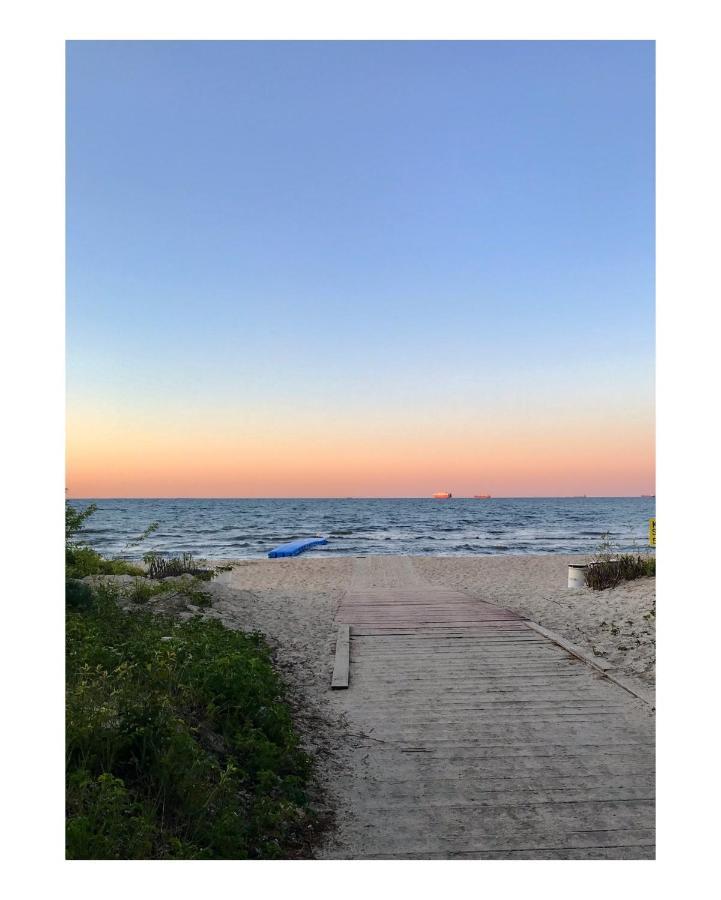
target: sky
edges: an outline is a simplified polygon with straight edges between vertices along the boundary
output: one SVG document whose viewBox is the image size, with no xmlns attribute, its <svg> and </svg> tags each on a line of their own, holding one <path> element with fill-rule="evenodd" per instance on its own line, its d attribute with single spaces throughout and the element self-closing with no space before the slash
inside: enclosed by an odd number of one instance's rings
<svg viewBox="0 0 721 900">
<path fill-rule="evenodd" d="M 635 495 L 654 492 L 654 48 L 653 42 L 70 42 L 67 47 L 67 489 L 69 497 L 242 497 L 427 496 L 437 490 L 498 496 Z"/>
</svg>

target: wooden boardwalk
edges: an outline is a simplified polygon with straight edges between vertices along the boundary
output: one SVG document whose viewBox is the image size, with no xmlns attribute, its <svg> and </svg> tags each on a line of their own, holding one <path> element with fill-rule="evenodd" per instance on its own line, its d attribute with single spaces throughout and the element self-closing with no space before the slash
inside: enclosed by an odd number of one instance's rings
<svg viewBox="0 0 721 900">
<path fill-rule="evenodd" d="M 343 810 L 334 844 L 326 849 L 325 858 L 636 859 L 654 857 L 654 719 L 646 705 L 525 624 L 518 615 L 459 593 L 420 583 L 408 559 L 389 557 L 388 561 L 358 559 L 353 584 L 337 611 L 337 623 L 350 625 L 350 686 L 332 694 L 332 702 L 346 715 L 351 730 L 363 735 L 351 761 L 351 772 L 337 784 Z"/>
</svg>

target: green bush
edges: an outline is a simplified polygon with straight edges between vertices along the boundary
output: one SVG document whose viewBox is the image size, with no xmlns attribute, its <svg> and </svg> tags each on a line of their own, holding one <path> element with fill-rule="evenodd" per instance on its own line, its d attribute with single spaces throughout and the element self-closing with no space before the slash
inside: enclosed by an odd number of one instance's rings
<svg viewBox="0 0 721 900">
<path fill-rule="evenodd" d="M 142 575 L 143 569 L 121 560 L 108 560 L 89 547 L 81 544 L 77 540 L 83 530 L 85 521 L 97 510 L 96 504 L 91 504 L 82 510 L 77 510 L 66 501 L 65 506 L 65 541 L 66 563 L 66 578 L 77 579 L 92 575 L 114 575 L 119 574 Z"/>
<path fill-rule="evenodd" d="M 66 580 L 65 596 L 66 600 L 66 607 L 70 609 L 88 609 L 92 606 L 93 600 L 93 593 L 89 586 L 77 580 Z"/>
<path fill-rule="evenodd" d="M 122 591 L 124 597 L 128 597 L 133 602 L 137 604 L 144 604 L 153 598 L 171 594 L 180 596 L 190 603 L 200 607 L 207 607 L 211 605 L 211 599 L 209 594 L 201 588 L 201 581 L 194 577 L 188 577 L 178 581 L 173 580 L 157 581 L 146 579 L 138 579 L 128 588 Z"/>
<path fill-rule="evenodd" d="M 76 859 L 201 858 L 285 858 L 309 855 L 309 840 L 318 825 L 306 796 L 312 765 L 300 748 L 282 688 L 262 636 L 225 629 L 220 623 L 197 618 L 181 623 L 140 610 L 129 614 L 119 608 L 114 590 L 104 587 L 93 590 L 92 601 L 67 611 L 67 857 Z"/>
<path fill-rule="evenodd" d="M 74 539 L 83 529 L 86 520 L 97 511 L 97 504 L 91 504 L 82 510 L 78 510 L 65 500 L 65 538 L 66 546 L 72 543 Z"/>
<path fill-rule="evenodd" d="M 615 558 L 599 558 L 589 564 L 585 576 L 585 585 L 594 590 L 602 590 L 614 587 L 626 580 L 632 580 L 645 576 L 655 575 L 655 556 L 642 556 L 638 554 L 623 554 Z"/>
<path fill-rule="evenodd" d="M 144 575 L 144 569 L 122 560 L 108 560 L 89 547 L 72 545 L 66 547 L 66 577 L 79 579 L 91 575 L 117 575 L 121 574 L 138 575 Z"/>
<path fill-rule="evenodd" d="M 154 823 L 146 808 L 135 801 L 122 780 L 106 773 L 93 778 L 84 770 L 78 770 L 68 777 L 67 857 L 71 859 L 119 859 L 146 858 L 152 853 L 152 837 L 154 833 Z"/>
<path fill-rule="evenodd" d="M 300 749 L 279 679 L 260 635 L 228 630 L 215 621 L 192 620 L 182 623 L 141 610 L 142 605 L 159 595 L 178 594 L 195 605 L 209 605 L 210 599 L 197 580 L 215 575 L 198 568 L 190 556 L 155 563 L 152 573 L 156 578 L 191 572 L 195 577 L 176 581 L 138 579 L 122 587 L 122 595 L 138 605 L 131 614 L 120 609 L 121 587 L 105 585 L 92 588 L 78 580 L 89 575 L 145 574 L 143 570 L 124 561 L 107 560 L 77 540 L 94 506 L 78 511 L 66 504 L 66 665 L 67 857 L 74 859 L 164 859 L 284 858 L 308 855 L 318 823 L 308 804 L 307 789 L 311 775 L 310 759 Z"/>
</svg>

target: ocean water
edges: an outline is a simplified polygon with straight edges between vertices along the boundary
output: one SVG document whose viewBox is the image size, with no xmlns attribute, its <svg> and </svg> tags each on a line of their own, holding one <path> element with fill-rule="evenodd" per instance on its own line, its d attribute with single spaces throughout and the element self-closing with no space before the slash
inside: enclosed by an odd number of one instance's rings
<svg viewBox="0 0 721 900">
<path fill-rule="evenodd" d="M 309 552 L 314 555 L 403 554 L 461 555 L 594 552 L 606 533 L 619 551 L 647 548 L 648 519 L 656 514 L 654 498 L 526 498 L 478 500 L 456 498 L 448 500 L 418 499 L 159 499 L 112 499 L 70 501 L 80 509 L 93 501 L 99 509 L 87 522 L 85 541 L 108 557 L 139 556 L 148 551 L 171 555 L 186 552 L 210 558 L 260 558 L 276 545 L 299 537 L 327 536 L 329 544 Z M 136 548 L 127 545 L 153 522 L 159 522 L 159 529 Z"/>
</svg>

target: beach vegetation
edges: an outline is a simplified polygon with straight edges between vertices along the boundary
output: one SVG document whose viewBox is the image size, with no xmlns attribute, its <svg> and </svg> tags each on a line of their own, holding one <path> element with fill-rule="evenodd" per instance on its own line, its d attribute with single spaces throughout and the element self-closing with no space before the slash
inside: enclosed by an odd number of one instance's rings
<svg viewBox="0 0 721 900">
<path fill-rule="evenodd" d="M 102 584 L 93 588 L 75 582 L 76 601 L 67 608 L 67 700 L 66 704 L 67 814 L 67 857 L 74 859 L 194 859 L 289 858 L 309 855 L 309 843 L 318 825 L 307 798 L 312 762 L 299 746 L 281 682 L 272 664 L 270 652 L 260 634 L 247 634 L 198 617 L 182 622 L 142 610 L 127 613 L 118 604 L 118 586 Z"/>
<path fill-rule="evenodd" d="M 92 605 L 93 599 L 93 595 L 92 590 L 89 585 L 85 584 L 81 581 L 70 578 L 66 579 L 65 592 L 66 608 L 71 609 L 88 609 Z"/>
<path fill-rule="evenodd" d="M 200 567 L 191 553 L 185 553 L 178 557 L 165 558 L 155 553 L 146 553 L 143 558 L 147 568 L 147 576 L 152 579 L 160 579 L 170 577 L 175 577 L 187 574 L 205 580 L 211 580 L 216 574 L 215 570 Z"/>
<path fill-rule="evenodd" d="M 108 560 L 81 543 L 83 526 L 95 508 L 76 510 L 66 504 L 66 856 L 70 859 L 279 859 L 310 857 L 321 823 L 309 799 L 313 763 L 300 745 L 281 680 L 272 663 L 271 653 L 261 634 L 241 632 L 197 615 L 183 621 L 148 605 L 153 601 L 179 597 L 196 608 L 211 605 L 191 556 L 180 557 L 181 578 L 163 577 L 148 578 L 144 570 L 124 562 Z M 129 579 L 81 581 L 86 575 L 135 575 Z"/>
<path fill-rule="evenodd" d="M 81 579 L 88 576 L 103 575 L 143 575 L 143 569 L 124 560 L 108 560 L 82 542 L 82 534 L 86 522 L 97 510 L 97 504 L 90 504 L 83 509 L 76 509 L 66 499 L 65 508 L 65 535 L 66 579 Z"/>
<path fill-rule="evenodd" d="M 66 546 L 74 542 L 78 534 L 83 530 L 85 521 L 93 514 L 97 511 L 97 504 L 90 504 L 83 509 L 76 509 L 66 499 L 65 504 L 65 538 Z"/>
<path fill-rule="evenodd" d="M 110 560 L 103 557 L 90 547 L 80 546 L 66 547 L 66 578 L 80 579 L 88 576 L 103 575 L 144 575 L 144 569 L 125 560 Z"/>
<path fill-rule="evenodd" d="M 207 607 L 211 605 L 210 594 L 202 588 L 203 581 L 191 576 L 159 581 L 153 581 L 146 578 L 139 578 L 135 580 L 128 586 L 121 589 L 123 598 L 130 599 L 133 603 L 141 605 L 153 600 L 172 595 L 196 606 Z"/>
<path fill-rule="evenodd" d="M 594 559 L 588 565 L 585 575 L 585 585 L 594 590 L 603 590 L 617 586 L 622 582 L 648 576 L 656 576 L 656 559 L 654 554 L 628 553 L 617 553 L 614 545 L 608 535 L 604 535 Z"/>
<path fill-rule="evenodd" d="M 159 529 L 160 523 L 156 521 L 149 524 L 145 530 L 139 535 L 127 542 L 126 549 L 129 549 L 137 546 L 143 543 L 148 537 Z"/>
</svg>

